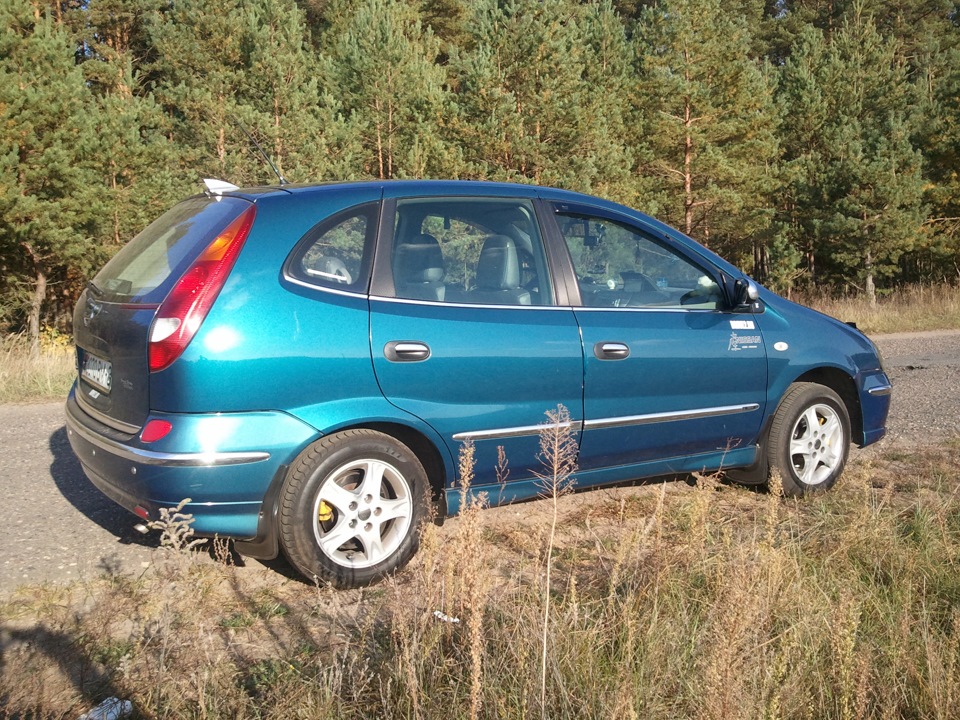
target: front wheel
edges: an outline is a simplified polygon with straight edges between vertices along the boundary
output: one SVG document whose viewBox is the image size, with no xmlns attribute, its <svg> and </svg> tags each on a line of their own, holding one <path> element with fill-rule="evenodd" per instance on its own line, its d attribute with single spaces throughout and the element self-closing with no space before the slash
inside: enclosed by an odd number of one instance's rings
<svg viewBox="0 0 960 720">
<path fill-rule="evenodd" d="M 303 452 L 290 469 L 281 494 L 279 520 L 281 545 L 292 564 L 307 578 L 316 577 L 340 587 L 358 587 L 372 583 L 406 564 L 417 550 L 420 525 L 426 517 L 428 480 L 421 464 L 411 450 L 390 436 L 370 430 L 349 430 L 321 439 Z"/>
<path fill-rule="evenodd" d="M 851 433 L 849 415 L 843 402 L 832 389 L 813 383 L 795 383 L 789 387 L 779 405 L 770 428 L 768 448 L 768 461 L 771 472 L 778 471 L 782 480 L 784 495 L 797 496 L 830 489 L 842 473 L 848 456 Z"/>
</svg>

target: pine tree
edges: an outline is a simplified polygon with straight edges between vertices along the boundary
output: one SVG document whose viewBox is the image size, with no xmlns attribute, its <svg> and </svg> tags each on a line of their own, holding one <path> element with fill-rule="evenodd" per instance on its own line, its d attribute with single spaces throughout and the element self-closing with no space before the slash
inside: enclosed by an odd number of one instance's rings
<svg viewBox="0 0 960 720">
<path fill-rule="evenodd" d="M 470 27 L 471 42 L 450 61 L 456 78 L 458 109 L 456 132 L 462 142 L 472 175 L 555 185 L 629 200 L 631 157 L 625 142 L 623 99 L 630 55 L 623 28 L 609 2 L 585 5 L 567 0 L 517 0 L 505 3 L 487 0 L 476 3 Z"/>
<path fill-rule="evenodd" d="M 429 28 L 439 41 L 440 45 L 440 54 L 437 59 L 442 64 L 446 64 L 449 60 L 451 53 L 455 48 L 463 48 L 469 43 L 470 37 L 467 28 L 470 16 L 470 0 L 420 0 L 420 13 L 424 27 Z"/>
<path fill-rule="evenodd" d="M 203 177 L 223 178 L 239 185 L 259 183 L 266 179 L 260 159 L 248 151 L 249 141 L 235 125 L 238 117 L 238 98 L 246 82 L 243 66 L 245 23 L 240 1 L 184 0 L 148 17 L 146 28 L 156 59 L 145 68 L 153 80 L 151 88 L 156 99 L 173 122 L 173 136 L 179 148 L 182 168 L 197 180 Z"/>
<path fill-rule="evenodd" d="M 923 221 L 921 157 L 911 140 L 917 128 L 913 110 L 914 90 L 907 81 L 907 69 L 898 58 L 896 43 L 882 38 L 870 18 L 858 11 L 834 32 L 829 46 L 812 31 L 785 70 L 784 87 L 789 116 L 799 120 L 788 129 L 793 137 L 787 144 L 791 154 L 787 161 L 795 168 L 802 169 L 794 183 L 797 214 L 812 231 L 813 247 L 808 250 L 811 268 L 815 261 L 819 278 L 836 281 L 856 279 L 870 302 L 876 301 L 876 278 L 893 275 L 899 257 L 913 246 Z"/>
<path fill-rule="evenodd" d="M 666 0 L 643 13 L 636 34 L 640 66 L 635 102 L 645 117 L 651 160 L 646 170 L 659 178 L 668 220 L 692 236 L 743 263 L 757 255 L 771 224 L 770 198 L 777 185 L 776 164 L 779 153 L 777 138 L 778 114 L 773 99 L 773 83 L 761 65 L 750 56 L 751 38 L 744 22 L 728 15 L 717 0 Z"/>
<path fill-rule="evenodd" d="M 74 49 L 66 31 L 47 16 L 39 15 L 26 0 L 0 0 L 0 211 L 0 254 L 5 264 L 3 293 L 13 305 L 13 314 L 24 316 L 33 347 L 37 346 L 47 296 L 74 273 L 83 273 L 97 257 L 90 250 L 101 209 L 90 161 L 96 150 L 95 111 L 80 68 L 75 65 Z M 26 293 L 19 292 L 20 282 L 30 288 Z"/>
<path fill-rule="evenodd" d="M 330 78 L 330 91 L 340 102 L 350 129 L 357 133 L 363 148 L 362 173 L 378 178 L 417 177 L 455 174 L 458 163 L 455 150 L 444 142 L 442 128 L 447 109 L 443 69 L 434 63 L 441 49 L 433 33 L 422 25 L 415 9 L 401 0 L 364 0 L 358 4 L 342 1 L 330 8 L 330 26 L 324 39 L 326 76 Z"/>
<path fill-rule="evenodd" d="M 828 50 L 823 33 L 808 25 L 798 38 L 794 53 L 782 68 L 778 97 L 783 117 L 788 118 L 781 130 L 781 184 L 776 224 L 787 247 L 796 248 L 794 260 L 803 262 L 803 271 L 810 280 L 818 277 L 817 254 L 822 233 L 823 217 L 819 211 L 828 201 L 823 179 L 830 152 L 825 134 L 825 127 L 833 111 L 832 103 L 825 97 L 821 77 Z M 790 276 L 789 265 L 782 269 Z"/>
<path fill-rule="evenodd" d="M 362 151 L 357 137 L 342 117 L 342 109 L 324 65 L 310 47 L 305 17 L 292 0 L 257 0 L 244 4 L 243 69 L 245 80 L 236 97 L 239 116 L 269 154 L 282 173 L 292 181 L 343 180 L 358 177 Z"/>
<path fill-rule="evenodd" d="M 86 0 L 63 13 L 63 24 L 70 30 L 77 45 L 77 57 L 85 63 L 84 71 L 89 86 L 94 93 L 101 94 L 111 93 L 124 97 L 136 96 L 144 81 L 141 71 L 142 67 L 153 59 L 154 52 L 146 29 L 146 20 L 164 7 L 164 0 Z"/>
<path fill-rule="evenodd" d="M 930 214 L 927 251 L 927 274 L 939 279 L 951 275 L 960 275 L 960 51 L 955 49 L 949 54 L 953 57 L 952 69 L 941 78 L 937 78 L 932 93 L 932 102 L 928 104 L 927 124 L 923 133 L 928 183 L 926 187 L 926 199 L 929 204 Z"/>
<path fill-rule="evenodd" d="M 179 171 L 176 145 L 170 140 L 170 123 L 147 89 L 149 78 L 143 68 L 153 54 L 146 28 L 146 19 L 163 6 L 161 0 L 92 0 L 66 13 L 65 22 L 73 31 L 87 84 L 96 102 L 95 129 L 100 145 L 89 160 L 105 186 L 99 191 L 104 207 L 103 221 L 97 241 L 108 256 L 191 189 Z"/>
</svg>

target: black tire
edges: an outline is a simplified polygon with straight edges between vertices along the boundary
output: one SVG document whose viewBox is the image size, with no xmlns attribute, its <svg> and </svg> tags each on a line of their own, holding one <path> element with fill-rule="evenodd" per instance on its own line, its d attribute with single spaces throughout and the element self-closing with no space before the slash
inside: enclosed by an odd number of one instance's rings
<svg viewBox="0 0 960 720">
<path fill-rule="evenodd" d="M 348 430 L 319 440 L 305 450 L 290 468 L 281 491 L 279 511 L 279 530 L 281 546 L 291 563 L 308 579 L 316 578 L 342 588 L 365 586 L 404 566 L 417 551 L 420 526 L 427 517 L 428 480 L 420 460 L 410 449 L 390 436 L 371 430 Z"/>
<path fill-rule="evenodd" d="M 779 472 L 784 495 L 795 497 L 830 489 L 842 474 L 849 452 L 851 433 L 849 416 L 845 405 L 836 393 L 828 387 L 813 383 L 793 383 L 783 396 L 770 427 L 767 455 L 770 473 Z"/>
</svg>

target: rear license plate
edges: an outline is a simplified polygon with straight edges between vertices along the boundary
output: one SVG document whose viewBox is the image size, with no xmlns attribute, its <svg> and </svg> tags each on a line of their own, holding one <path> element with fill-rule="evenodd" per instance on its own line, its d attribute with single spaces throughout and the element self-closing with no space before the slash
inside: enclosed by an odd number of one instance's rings
<svg viewBox="0 0 960 720">
<path fill-rule="evenodd" d="M 86 353 L 81 373 L 81 377 L 95 387 L 106 393 L 110 392 L 112 385 L 112 365 L 110 362 Z"/>
</svg>

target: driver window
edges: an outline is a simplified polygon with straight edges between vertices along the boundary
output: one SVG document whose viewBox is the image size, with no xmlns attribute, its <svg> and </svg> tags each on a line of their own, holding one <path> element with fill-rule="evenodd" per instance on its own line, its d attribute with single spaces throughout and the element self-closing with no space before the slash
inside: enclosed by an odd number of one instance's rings
<svg viewBox="0 0 960 720">
<path fill-rule="evenodd" d="M 719 287 L 710 275 L 673 250 L 631 227 L 607 220 L 585 216 L 559 214 L 557 219 L 574 263 L 583 305 L 595 307 L 678 308 L 691 309 L 717 309 L 722 296 Z"/>
</svg>

